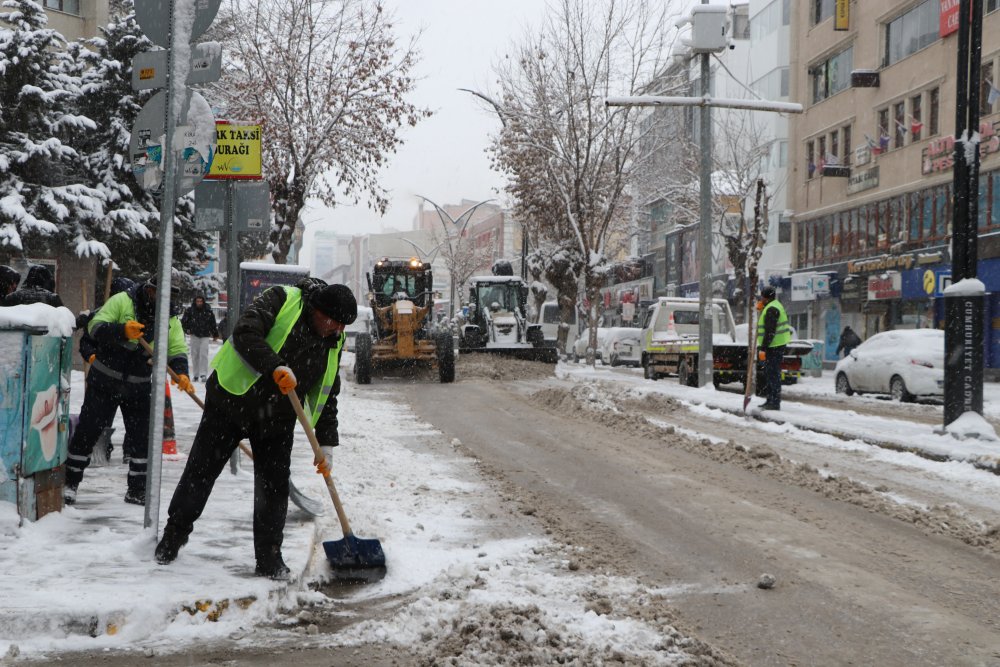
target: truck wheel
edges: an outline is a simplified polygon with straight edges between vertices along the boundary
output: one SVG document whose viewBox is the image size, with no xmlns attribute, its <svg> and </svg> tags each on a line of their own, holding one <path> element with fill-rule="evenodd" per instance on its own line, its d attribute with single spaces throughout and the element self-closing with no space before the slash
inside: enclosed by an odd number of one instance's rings
<svg viewBox="0 0 1000 667">
<path fill-rule="evenodd" d="M 642 359 L 642 365 L 644 373 L 644 378 L 650 380 L 654 380 L 654 381 L 658 379 L 658 375 L 652 367 L 650 363 L 648 358 L 644 356 Z"/>
<path fill-rule="evenodd" d="M 450 383 L 454 381 L 455 375 L 455 359 L 452 335 L 448 334 L 440 335 L 436 339 L 436 350 L 438 363 L 439 379 L 441 383 Z"/>
<path fill-rule="evenodd" d="M 372 337 L 368 334 L 359 334 L 355 342 L 356 353 L 355 351 L 354 375 L 357 384 L 371 384 L 372 356 Z"/>
</svg>

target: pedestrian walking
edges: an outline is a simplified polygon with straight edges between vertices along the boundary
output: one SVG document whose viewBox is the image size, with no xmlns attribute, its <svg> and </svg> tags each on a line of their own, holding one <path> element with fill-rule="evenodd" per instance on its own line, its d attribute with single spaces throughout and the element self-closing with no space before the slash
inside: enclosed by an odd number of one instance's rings
<svg viewBox="0 0 1000 667">
<path fill-rule="evenodd" d="M 15 291 L 18 287 L 21 280 L 19 272 L 8 266 L 4 265 L 0 267 L 0 305 L 4 305 L 5 297 Z"/>
<path fill-rule="evenodd" d="M 94 447 L 104 428 L 113 418 L 116 410 L 121 409 L 125 428 L 123 448 L 129 467 L 125 502 L 142 505 L 145 501 L 147 460 L 150 452 L 149 429 L 152 366 L 148 356 L 136 341 L 141 337 L 155 346 L 156 285 L 154 278 L 110 297 L 88 324 L 88 332 L 97 343 L 78 424 L 69 445 L 64 492 L 64 500 L 68 505 L 76 502 L 78 488 Z M 168 364 L 178 375 L 178 387 L 185 391 L 192 389 L 188 375 L 187 346 L 179 320 L 173 315 L 169 318 L 167 348 Z M 172 287 L 171 296 L 178 296 L 179 290 Z"/>
<path fill-rule="evenodd" d="M 186 309 L 181 319 L 184 330 L 190 337 L 190 346 L 191 376 L 192 380 L 204 382 L 207 378 L 209 340 L 218 341 L 220 336 L 218 326 L 211 308 L 206 302 L 203 294 L 197 293 L 191 306 Z"/>
<path fill-rule="evenodd" d="M 287 580 L 289 572 L 281 553 L 288 500 L 290 460 L 297 414 L 286 395 L 295 390 L 304 404 L 326 458 L 315 462 L 319 469 L 328 469 L 331 448 L 338 445 L 337 397 L 341 386 L 338 370 L 345 339 L 344 328 L 357 318 L 357 303 L 349 287 L 308 278 L 292 286 L 275 286 L 261 293 L 234 324 L 231 334 L 211 363 L 215 371 L 206 384 L 205 409 L 184 470 L 170 502 L 167 522 L 154 554 L 159 563 L 166 564 L 174 561 L 205 507 L 214 484 L 241 439 L 249 439 L 254 461 L 254 499 L 253 522 L 256 575 Z"/>
<path fill-rule="evenodd" d="M 54 307 L 60 307 L 64 305 L 55 290 L 55 281 L 49 269 L 43 265 L 32 265 L 29 269 L 28 273 L 20 287 L 6 296 L 2 305 L 9 306 L 24 305 L 36 303 L 45 303 Z"/>
<path fill-rule="evenodd" d="M 852 330 L 850 326 L 845 326 L 840 337 L 838 346 L 835 353 L 839 356 L 843 349 L 844 357 L 849 356 L 852 350 L 862 343 L 861 338 Z"/>
<path fill-rule="evenodd" d="M 764 362 L 767 401 L 759 407 L 764 410 L 780 410 L 781 396 L 781 362 L 791 338 L 791 329 L 784 307 L 776 298 L 776 289 L 768 284 L 761 291 L 761 302 L 763 306 L 758 320 L 757 337 L 758 360 Z"/>
</svg>

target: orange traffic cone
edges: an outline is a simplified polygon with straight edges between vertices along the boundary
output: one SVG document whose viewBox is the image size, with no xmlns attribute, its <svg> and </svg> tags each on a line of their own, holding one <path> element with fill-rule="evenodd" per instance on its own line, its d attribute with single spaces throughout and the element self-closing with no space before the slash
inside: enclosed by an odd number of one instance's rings
<svg viewBox="0 0 1000 667">
<path fill-rule="evenodd" d="M 174 456 L 178 455 L 175 433 L 169 382 L 166 382 L 166 388 L 164 410 L 163 444 L 162 443 L 163 454 L 169 456 Z"/>
</svg>

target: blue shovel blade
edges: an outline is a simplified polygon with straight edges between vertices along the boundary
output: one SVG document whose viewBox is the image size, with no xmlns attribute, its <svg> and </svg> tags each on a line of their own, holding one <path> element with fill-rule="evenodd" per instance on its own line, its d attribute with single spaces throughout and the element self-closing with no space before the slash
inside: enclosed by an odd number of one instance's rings
<svg viewBox="0 0 1000 667">
<path fill-rule="evenodd" d="M 381 580 L 386 575 L 386 567 L 385 556 L 379 540 L 358 538 L 353 535 L 346 535 L 342 540 L 323 542 L 323 546 L 332 571 L 333 578 L 341 581 L 371 583 Z"/>
</svg>

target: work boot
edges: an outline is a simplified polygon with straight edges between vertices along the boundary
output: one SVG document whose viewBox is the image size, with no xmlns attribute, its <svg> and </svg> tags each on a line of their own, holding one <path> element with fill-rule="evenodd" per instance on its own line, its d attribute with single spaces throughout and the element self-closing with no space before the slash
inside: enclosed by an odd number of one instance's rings
<svg viewBox="0 0 1000 667">
<path fill-rule="evenodd" d="M 255 571 L 256 576 L 263 576 L 276 581 L 290 581 L 290 570 L 284 562 L 279 553 L 274 560 L 270 558 L 265 561 L 258 560 Z"/>
<path fill-rule="evenodd" d="M 77 485 L 65 485 L 63 491 L 63 499 L 65 505 L 74 505 L 76 500 L 77 494 Z"/>
<path fill-rule="evenodd" d="M 188 538 L 187 534 L 176 529 L 173 525 L 168 522 L 164 529 L 163 536 L 157 545 L 154 553 L 156 561 L 162 565 L 169 564 L 177 558 L 180 548 L 186 544 Z"/>
<path fill-rule="evenodd" d="M 128 488 L 124 498 L 126 503 L 145 506 L 145 489 L 130 488 Z"/>
</svg>

